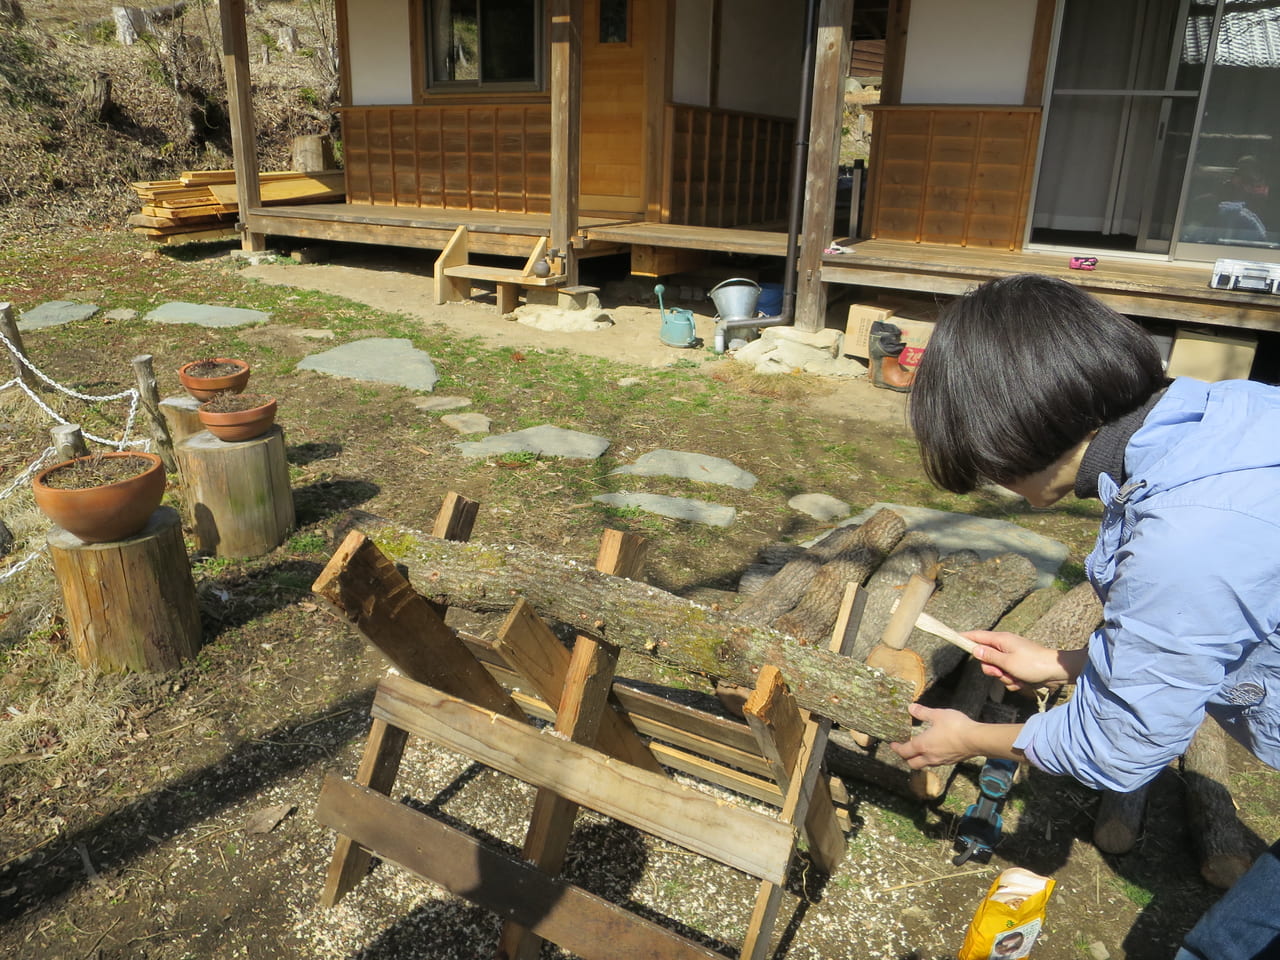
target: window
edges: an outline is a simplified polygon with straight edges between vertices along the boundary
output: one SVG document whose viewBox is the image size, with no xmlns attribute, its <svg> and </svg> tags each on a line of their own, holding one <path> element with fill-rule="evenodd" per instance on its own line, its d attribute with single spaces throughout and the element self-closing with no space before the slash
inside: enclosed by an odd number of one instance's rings
<svg viewBox="0 0 1280 960">
<path fill-rule="evenodd" d="M 628 26 L 629 0 L 600 0 L 600 25 L 599 42 L 603 44 L 628 42 Z"/>
<path fill-rule="evenodd" d="M 435 88 L 484 88 L 518 90 L 540 89 L 541 79 L 542 0 L 425 0 L 426 48 L 429 52 L 428 86 Z"/>
</svg>

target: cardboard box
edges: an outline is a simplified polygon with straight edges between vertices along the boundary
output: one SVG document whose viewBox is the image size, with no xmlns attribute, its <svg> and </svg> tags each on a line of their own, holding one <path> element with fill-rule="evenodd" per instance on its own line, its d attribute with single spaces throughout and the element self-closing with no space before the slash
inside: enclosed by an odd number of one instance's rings
<svg viewBox="0 0 1280 960">
<path fill-rule="evenodd" d="M 900 328 L 906 348 L 899 360 L 904 366 L 912 366 L 917 363 L 932 332 L 934 325 L 932 321 L 918 320 L 896 314 L 889 308 L 863 304 L 850 305 L 844 344 L 844 354 L 864 360 L 869 359 L 869 339 L 872 322 L 891 322 Z"/>
<path fill-rule="evenodd" d="M 1178 327 L 1166 370 L 1170 377 L 1185 376 L 1209 382 L 1230 379 L 1248 379 L 1251 370 L 1257 345 L 1257 336 L 1246 332 L 1234 331 L 1229 334 L 1220 331 L 1197 327 Z"/>
</svg>

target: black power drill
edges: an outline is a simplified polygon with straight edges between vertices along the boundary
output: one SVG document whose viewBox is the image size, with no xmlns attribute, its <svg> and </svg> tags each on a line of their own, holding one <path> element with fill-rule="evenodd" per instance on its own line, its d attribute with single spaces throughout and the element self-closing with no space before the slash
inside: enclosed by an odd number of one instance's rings
<svg viewBox="0 0 1280 960">
<path fill-rule="evenodd" d="M 971 859 L 980 863 L 988 863 L 995 846 L 999 842 L 1003 825 L 1000 811 L 1014 781 L 1018 765 L 1016 761 L 1001 759 L 988 759 L 977 778 L 980 796 L 976 803 L 968 807 L 959 824 L 955 847 L 958 852 L 951 862 L 958 867 Z"/>
</svg>

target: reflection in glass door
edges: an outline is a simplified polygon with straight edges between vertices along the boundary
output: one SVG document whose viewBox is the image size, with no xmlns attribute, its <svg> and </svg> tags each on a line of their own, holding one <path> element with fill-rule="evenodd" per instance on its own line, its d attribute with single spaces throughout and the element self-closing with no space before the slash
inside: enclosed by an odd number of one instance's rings
<svg viewBox="0 0 1280 960">
<path fill-rule="evenodd" d="M 1172 240 L 1201 85 L 1202 69 L 1186 58 L 1184 40 L 1192 0 L 1066 0 L 1060 25 L 1051 99 L 1046 112 L 1044 142 L 1032 219 L 1032 243 L 1087 245 L 1103 248 L 1168 252 Z"/>
<path fill-rule="evenodd" d="M 1280 261 L 1280 182 L 1280 64 L 1280 7 L 1255 0 L 1199 0 L 1193 5 L 1202 15 L 1191 17 L 1187 31 L 1188 56 L 1209 67 L 1186 185 L 1175 254 L 1179 259 L 1212 260 L 1220 257 Z"/>
</svg>

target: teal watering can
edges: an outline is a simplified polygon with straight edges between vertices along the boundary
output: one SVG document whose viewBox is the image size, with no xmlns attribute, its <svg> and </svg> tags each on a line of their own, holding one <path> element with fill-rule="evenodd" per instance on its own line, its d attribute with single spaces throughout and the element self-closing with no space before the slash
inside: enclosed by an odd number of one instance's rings
<svg viewBox="0 0 1280 960">
<path fill-rule="evenodd" d="M 692 311 L 680 309 L 666 309 L 661 298 L 666 289 L 661 283 L 653 287 L 659 303 L 661 319 L 660 339 L 665 345 L 682 348 L 700 346 L 701 340 L 697 337 Z"/>
</svg>

